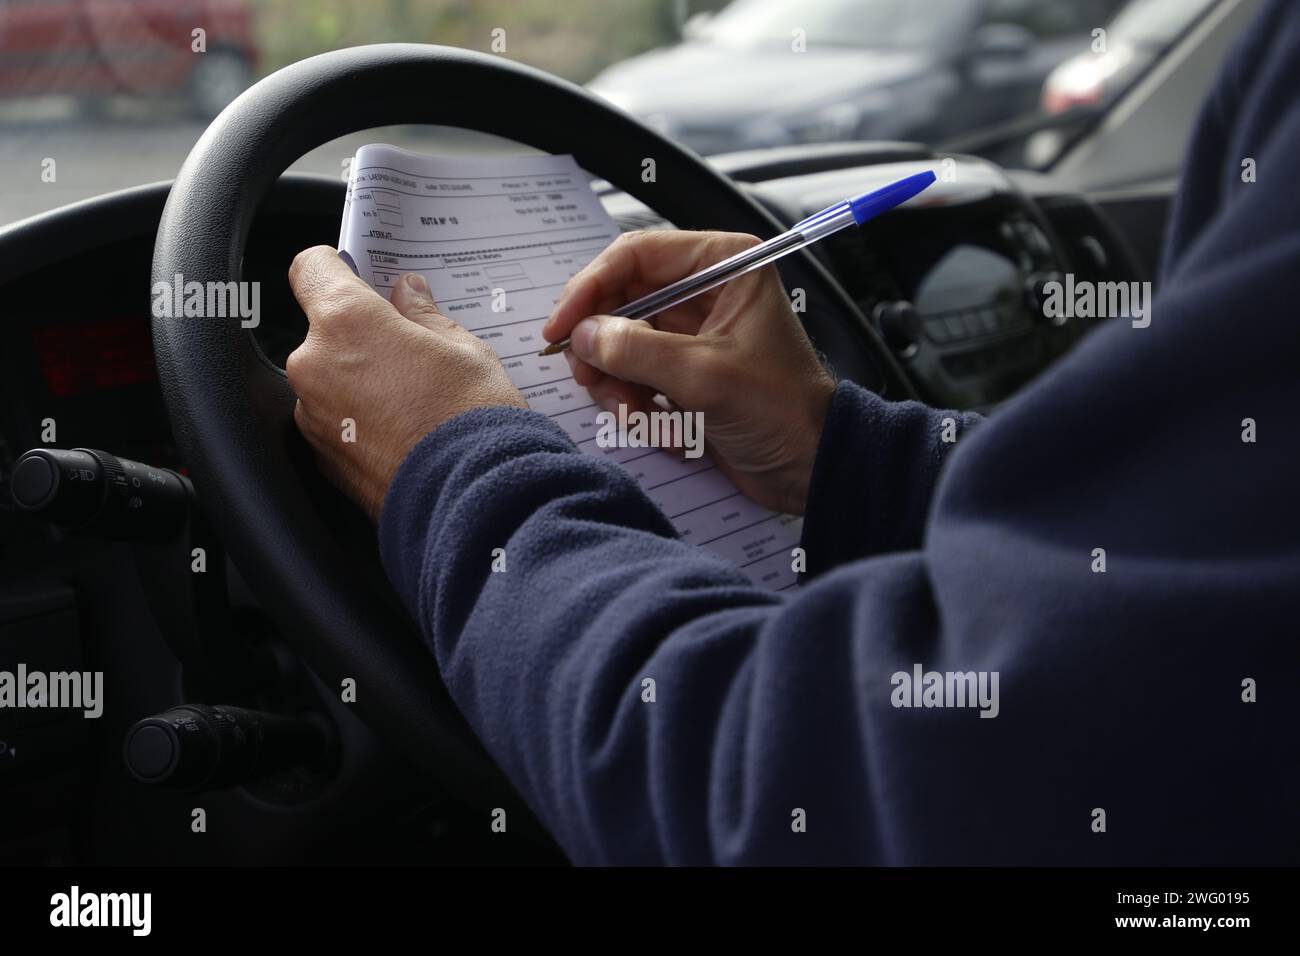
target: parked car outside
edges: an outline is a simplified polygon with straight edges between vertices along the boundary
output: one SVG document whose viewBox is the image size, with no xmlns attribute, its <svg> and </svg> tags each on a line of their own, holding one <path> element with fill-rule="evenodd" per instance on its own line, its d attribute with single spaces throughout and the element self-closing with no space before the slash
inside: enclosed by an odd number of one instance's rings
<svg viewBox="0 0 1300 956">
<path fill-rule="evenodd" d="M 636 56 L 607 68 L 592 80 L 589 88 L 703 154 L 812 142 L 900 139 L 934 142 L 1035 111 L 1045 77 L 1057 64 L 1088 47 L 1093 30 L 1104 24 L 1125 0 L 797 0 L 736 0 L 711 17 L 693 17 L 682 43 Z"/>
</svg>

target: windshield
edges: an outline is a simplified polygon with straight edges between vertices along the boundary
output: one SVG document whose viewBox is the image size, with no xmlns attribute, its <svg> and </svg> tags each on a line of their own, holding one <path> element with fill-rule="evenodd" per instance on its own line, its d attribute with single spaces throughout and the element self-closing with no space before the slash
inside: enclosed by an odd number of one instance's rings
<svg viewBox="0 0 1300 956">
<path fill-rule="evenodd" d="M 1115 18 L 1109 29 L 1111 36 L 1132 43 L 1165 44 L 1171 42 L 1210 7 L 1215 0 L 1182 0 L 1178 3 L 1171 3 L 1166 0 L 1135 0 L 1123 9 Z"/>
<path fill-rule="evenodd" d="M 737 0 L 701 26 L 697 35 L 700 40 L 733 48 L 789 47 L 794 29 L 803 30 L 802 39 L 810 45 L 870 48 L 912 48 L 937 46 L 950 34 L 956 18 L 971 11 L 970 0 L 808 0 L 804 0 L 795 8 L 786 0 Z"/>
<path fill-rule="evenodd" d="M 937 146 L 963 142 L 1028 117 L 1107 109 L 1214 0 L 588 0 L 0 0 L 0 160 L 8 171 L 7 188 L 0 190 L 0 225 L 122 188 L 172 179 L 211 119 L 245 88 L 289 63 L 352 45 L 399 41 L 452 45 L 535 67 L 586 87 L 699 155 L 845 142 L 908 141 Z M 476 131 L 415 125 L 360 132 L 312 151 L 292 168 L 340 178 L 357 147 L 377 140 L 433 154 L 497 153 L 526 147 Z M 989 150 L 965 146 L 1009 166 L 1037 165 L 1066 139 L 1054 133 L 1027 150 L 1023 141 Z M 1111 28 L 1110 53 L 1095 50 L 1099 27 Z M 573 123 L 572 140 L 581 142 L 580 118 L 557 116 L 556 124 Z M 457 91 L 430 89 L 433 102 Z"/>
</svg>

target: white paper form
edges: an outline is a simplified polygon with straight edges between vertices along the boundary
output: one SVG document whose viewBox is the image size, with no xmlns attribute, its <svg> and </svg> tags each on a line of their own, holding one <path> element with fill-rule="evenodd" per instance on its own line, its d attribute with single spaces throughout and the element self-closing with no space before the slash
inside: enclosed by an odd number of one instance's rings
<svg viewBox="0 0 1300 956">
<path fill-rule="evenodd" d="M 363 146 L 353 159 L 339 245 L 362 277 L 386 297 L 402 273 L 417 272 L 425 277 L 442 311 L 491 345 L 532 408 L 550 417 L 587 453 L 605 456 L 626 468 L 671 520 L 684 539 L 714 551 L 741 567 L 756 583 L 780 591 L 795 585 L 791 549 L 799 544 L 802 519 L 771 512 L 746 499 L 706 456 L 686 461 L 667 451 L 643 447 L 601 448 L 596 441 L 600 408 L 573 379 L 563 355 L 538 356 L 547 343 L 540 331 L 563 285 L 620 233 L 572 156 L 431 157 L 380 144 Z"/>
</svg>

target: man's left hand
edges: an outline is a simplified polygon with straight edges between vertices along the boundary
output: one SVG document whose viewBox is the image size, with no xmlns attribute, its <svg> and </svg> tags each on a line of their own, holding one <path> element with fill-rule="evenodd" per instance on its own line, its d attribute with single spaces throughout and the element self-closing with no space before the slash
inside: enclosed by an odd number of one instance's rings
<svg viewBox="0 0 1300 956">
<path fill-rule="evenodd" d="M 439 312 L 424 279 L 416 274 L 404 275 L 393 288 L 390 303 L 361 280 L 330 246 L 317 246 L 297 254 L 289 270 L 290 284 L 310 323 L 308 336 L 285 362 L 289 383 L 298 396 L 294 421 L 315 450 L 322 470 L 376 521 L 394 473 L 417 442 L 440 424 L 472 408 L 491 406 L 528 407 L 490 346 Z"/>
</svg>

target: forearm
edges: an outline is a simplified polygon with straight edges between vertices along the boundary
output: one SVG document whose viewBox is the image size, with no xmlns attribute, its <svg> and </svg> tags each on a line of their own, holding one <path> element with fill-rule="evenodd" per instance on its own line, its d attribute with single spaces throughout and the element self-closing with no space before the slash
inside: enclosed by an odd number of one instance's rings
<svg viewBox="0 0 1300 956">
<path fill-rule="evenodd" d="M 1266 747 L 1251 735 L 1253 712 L 1231 692 L 1208 697 L 1204 688 L 1249 669 L 1250 650 L 1223 664 L 1224 610 L 1240 595 L 1277 600 L 1266 579 L 1205 568 L 1191 592 L 1175 586 L 1187 573 L 1178 539 L 1119 574 L 1090 574 L 1090 542 L 1105 539 L 1122 556 L 1140 483 L 1070 509 L 1044 511 L 1041 471 L 1013 464 L 1004 446 L 1025 429 L 1039 442 L 1056 426 L 1049 412 L 1029 422 L 992 421 L 954 466 L 978 502 L 953 490 L 941 495 L 925 550 L 884 555 L 842 567 L 782 597 L 754 588 L 730 564 L 674 538 L 669 525 L 622 470 L 579 452 L 541 417 L 521 410 L 468 412 L 430 435 L 400 468 L 382 512 L 381 541 L 388 570 L 431 643 L 450 692 L 490 752 L 576 863 L 1150 863 L 1180 839 L 1178 861 L 1239 860 L 1249 822 L 1206 831 L 1195 801 L 1150 801 L 1150 795 L 1202 790 L 1220 801 L 1232 775 L 1207 778 L 1183 750 L 1153 747 L 1173 714 L 1192 715 L 1207 757 L 1239 768 L 1267 762 Z M 1096 806 L 1138 825 L 1116 840 L 1099 839 L 1088 816 Z M 1065 445 L 1047 487 L 1078 471 L 1093 448 Z M 1275 809 L 1286 795 L 1269 790 L 1256 801 Z M 495 548 L 504 550 L 505 570 L 492 571 Z M 1124 707 L 1093 707 L 1095 699 L 1125 701 Z M 1165 512 L 1151 507 L 1139 513 L 1156 522 Z M 1150 673 L 1174 674 L 1152 686 Z"/>
<path fill-rule="evenodd" d="M 575 859 L 582 861 L 700 859 L 701 844 L 690 838 L 677 855 L 661 844 L 662 834 L 634 827 L 636 839 L 608 815 L 623 806 L 629 820 L 655 820 L 655 804 L 666 799 L 649 778 L 669 760 L 653 719 L 666 708 L 642 701 L 644 678 L 656 680 L 657 695 L 680 703 L 689 689 L 679 670 L 693 640 L 708 643 L 720 632 L 751 633 L 779 598 L 752 585 L 740 571 L 713 554 L 677 539 L 670 523 L 621 468 L 578 452 L 560 430 L 535 413 L 497 409 L 467 413 L 437 429 L 401 465 L 380 518 L 385 566 L 430 643 L 452 695 L 488 748 Z M 690 685 L 698 684 L 710 670 L 691 673 Z M 715 698 L 701 687 L 701 702 Z M 708 794 L 693 794 L 704 806 Z"/>
<path fill-rule="evenodd" d="M 761 851 L 766 860 L 834 858 L 835 845 L 736 836 L 778 810 L 746 802 L 774 786 L 777 770 L 798 765 L 803 786 L 858 751 L 854 640 L 867 639 L 854 584 L 846 580 L 791 602 L 753 586 L 738 569 L 709 552 L 678 540 L 670 523 L 625 472 L 604 460 L 580 454 L 563 432 L 538 414 L 514 409 L 482 409 L 453 419 L 424 440 L 398 470 L 381 515 L 384 564 L 433 649 L 450 691 L 489 749 L 574 857 L 582 862 L 744 860 Z M 831 554 L 842 560 L 917 538 L 942 453 L 926 443 L 939 440 L 940 414 L 919 405 L 891 405 L 853 386 L 840 386 L 818 465 L 826 521 L 812 527 L 810 565 Z M 876 853 L 868 820 L 852 840 L 858 860 Z M 876 610 L 866 630 L 897 635 L 887 610 Z M 925 589 L 915 554 L 905 568 L 906 588 Z M 846 510 L 857 518 L 851 530 L 838 527 Z M 886 519 L 870 515 L 871 506 L 891 509 Z"/>
</svg>

